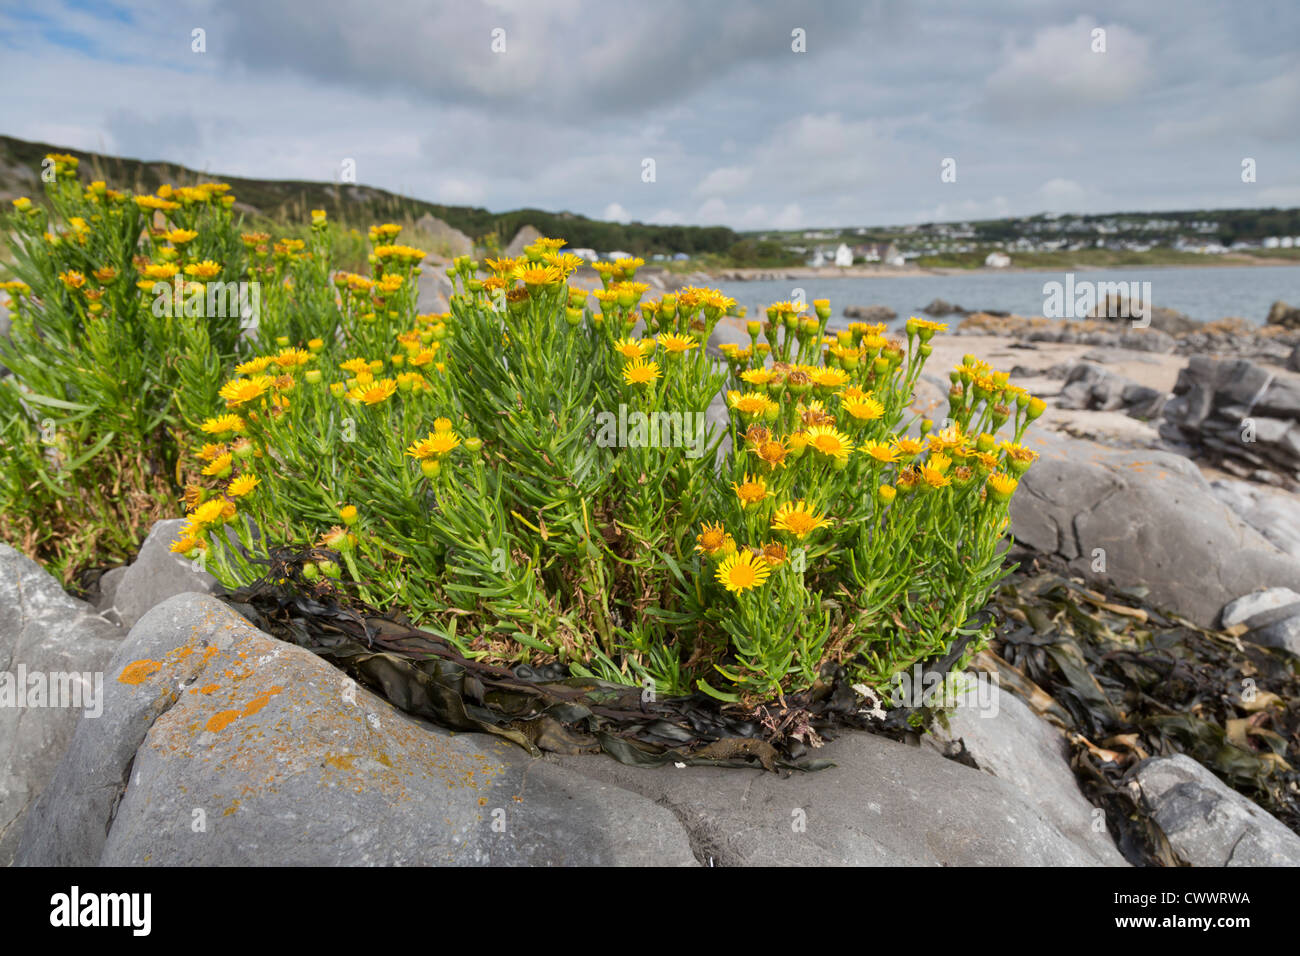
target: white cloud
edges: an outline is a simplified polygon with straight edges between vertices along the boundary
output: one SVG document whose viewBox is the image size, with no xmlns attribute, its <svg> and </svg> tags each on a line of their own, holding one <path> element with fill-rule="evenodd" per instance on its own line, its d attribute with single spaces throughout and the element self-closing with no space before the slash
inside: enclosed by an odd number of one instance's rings
<svg viewBox="0 0 1300 956">
<path fill-rule="evenodd" d="M 753 178 L 753 167 L 727 166 L 713 169 L 695 189 L 696 195 L 733 195 L 741 191 L 750 184 Z"/>
<path fill-rule="evenodd" d="M 1037 191 L 1042 201 L 1044 211 L 1065 213 L 1072 212 L 1076 213 L 1084 211 L 1086 192 L 1080 184 L 1070 179 L 1054 178 L 1042 184 Z"/>
<path fill-rule="evenodd" d="M 609 221 L 623 223 L 627 223 L 631 221 L 631 216 L 623 206 L 616 201 L 607 205 L 603 211 L 602 218 Z"/>
<path fill-rule="evenodd" d="M 1136 94 L 1148 76 L 1150 51 L 1146 39 L 1120 24 L 1100 25 L 1105 32 L 1106 52 L 1094 52 L 1092 31 L 1100 26 L 1092 17 L 1080 16 L 1073 23 L 1038 30 L 1026 46 L 1011 46 L 1003 62 L 988 78 L 985 85 L 986 100 L 993 113 L 1001 118 L 1016 120 L 1040 119 L 1082 109 L 1116 104 Z"/>
</svg>

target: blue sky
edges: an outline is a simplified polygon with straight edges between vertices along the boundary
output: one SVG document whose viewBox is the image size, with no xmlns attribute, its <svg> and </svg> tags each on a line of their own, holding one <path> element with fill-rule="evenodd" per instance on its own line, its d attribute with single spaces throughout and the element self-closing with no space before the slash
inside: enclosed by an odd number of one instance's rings
<svg viewBox="0 0 1300 956">
<path fill-rule="evenodd" d="M 462 0 L 456 3 L 249 0 L 120 3 L 56 0 L 38 6 L 0 1 L 0 132 L 77 148 L 175 162 L 225 175 L 330 181 L 352 159 L 359 181 L 435 201 L 508 209 L 528 205 L 614 219 L 730 225 L 742 229 L 884 224 L 1024 214 L 1300 204 L 1300 56 L 1300 5 L 1290 2 L 1219 4 L 1187 0 L 1100 2 L 1086 8 L 1043 0 L 989 0 L 973 3 L 695 0 L 625 3 L 614 0 Z M 1240 181 L 1244 158 L 1256 160 L 1257 182 Z M 955 159 L 956 182 L 941 182 L 941 163 Z M 642 178 L 646 159 L 654 160 L 654 182 Z"/>
</svg>

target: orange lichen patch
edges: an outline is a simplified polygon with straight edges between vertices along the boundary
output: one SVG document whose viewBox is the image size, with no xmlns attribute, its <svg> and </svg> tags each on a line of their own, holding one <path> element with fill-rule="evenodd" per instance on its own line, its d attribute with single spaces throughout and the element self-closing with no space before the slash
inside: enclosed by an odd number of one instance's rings
<svg viewBox="0 0 1300 956">
<path fill-rule="evenodd" d="M 205 663 L 213 657 L 219 655 L 220 653 L 219 649 L 214 645 L 209 645 L 205 648 L 202 659 Z"/>
<path fill-rule="evenodd" d="M 219 689 L 219 685 L 216 683 L 210 683 L 198 689 L 199 692 L 206 695 L 213 693 Z"/>
<path fill-rule="evenodd" d="M 393 763 L 386 753 L 382 752 L 378 753 L 376 760 L 385 766 L 391 769 L 393 768 Z"/>
<path fill-rule="evenodd" d="M 254 698 L 246 704 L 242 712 L 242 716 L 249 716 L 259 711 L 269 703 L 271 696 L 281 693 L 282 689 L 279 685 L 274 685 L 270 690 L 265 693 Z"/>
<path fill-rule="evenodd" d="M 247 678 L 253 676 L 254 671 L 250 669 L 245 671 L 236 671 L 231 669 L 223 672 L 223 676 L 224 676 L 233 680 L 242 680 Z"/>
<path fill-rule="evenodd" d="M 141 659 L 128 664 L 123 670 L 118 679 L 121 683 L 137 685 L 143 682 L 152 674 L 163 666 L 160 662 L 149 659 Z"/>
<path fill-rule="evenodd" d="M 205 726 L 206 730 L 212 732 L 219 732 L 241 716 L 238 710 L 223 710 L 212 715 L 207 722 Z"/>
<path fill-rule="evenodd" d="M 339 769 L 348 770 L 352 769 L 352 765 L 356 758 L 355 754 L 340 754 L 342 755 L 329 754 L 325 759 L 325 763 Z"/>
<path fill-rule="evenodd" d="M 238 810 L 240 803 L 239 799 L 235 799 L 232 804 L 223 811 L 223 816 L 229 816 L 234 814 Z"/>
</svg>

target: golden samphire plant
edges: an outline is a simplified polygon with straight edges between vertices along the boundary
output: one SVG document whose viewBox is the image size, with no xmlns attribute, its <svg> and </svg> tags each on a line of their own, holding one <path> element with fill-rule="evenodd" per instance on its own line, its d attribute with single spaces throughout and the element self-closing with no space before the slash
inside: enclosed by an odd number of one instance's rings
<svg viewBox="0 0 1300 956">
<path fill-rule="evenodd" d="M 752 704 L 846 680 L 882 690 L 902 669 L 942 656 L 965 634 L 968 656 L 985 637 L 976 615 L 1002 576 L 1008 502 L 1035 455 L 1020 443 L 1044 405 L 972 356 L 951 372 L 948 418 L 939 428 L 909 412 L 914 388 L 941 324 L 908 320 L 905 344 L 862 322 L 828 335 L 829 302 L 773 304 L 765 322 L 748 321 L 749 346 L 723 346 L 720 360 L 706 348 L 716 324 L 738 310 L 715 290 L 688 288 L 649 301 L 636 258 L 596 264 L 602 287 L 586 291 L 569 284 L 583 261 L 563 251 L 563 239 L 539 239 L 518 258 L 454 259 L 449 312 L 417 315 L 416 294 L 424 253 L 399 244 L 396 225 L 372 227 L 368 275 L 332 271 L 325 214 L 313 214 L 311 248 L 268 248 L 269 236 L 244 236 L 239 277 L 264 280 L 260 319 L 239 341 L 220 381 L 193 342 L 172 358 L 192 376 L 208 407 L 182 420 L 195 437 L 185 447 L 198 479 L 183 490 L 188 520 L 172 550 L 201 563 L 229 588 L 249 584 L 276 569 L 276 583 L 327 601 L 399 612 L 471 657 L 504 664 L 560 662 L 576 675 Z M 228 220 L 204 227 L 236 234 Z"/>
</svg>

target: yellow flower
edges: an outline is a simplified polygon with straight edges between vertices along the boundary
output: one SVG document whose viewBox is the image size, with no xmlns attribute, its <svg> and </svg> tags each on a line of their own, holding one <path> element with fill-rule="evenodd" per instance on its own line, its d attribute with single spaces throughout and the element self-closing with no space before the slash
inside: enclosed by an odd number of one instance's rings
<svg viewBox="0 0 1300 956">
<path fill-rule="evenodd" d="M 1012 476 L 1000 472 L 996 472 L 989 476 L 987 484 L 990 492 L 996 501 L 1003 502 L 1008 501 L 1018 486 L 1018 481 Z"/>
<path fill-rule="evenodd" d="M 633 361 L 641 358 L 653 352 L 654 344 L 651 340 L 626 339 L 620 339 L 614 343 L 615 350 L 626 360 Z"/>
<path fill-rule="evenodd" d="M 421 461 L 433 458 L 439 458 L 453 450 L 460 445 L 461 440 L 454 432 L 449 429 L 430 432 L 427 437 L 412 444 L 407 450 L 407 454 Z"/>
<path fill-rule="evenodd" d="M 892 464 L 898 460 L 898 452 L 895 448 L 884 442 L 869 440 L 863 443 L 860 450 L 877 462 L 883 464 Z"/>
<path fill-rule="evenodd" d="M 360 383 L 347 394 L 349 398 L 360 402 L 366 405 L 376 405 L 388 399 L 395 393 L 397 384 L 395 379 L 386 378 L 370 382 Z"/>
<path fill-rule="evenodd" d="M 275 356 L 274 361 L 281 368 L 287 370 L 307 364 L 311 359 L 311 353 L 302 349 L 288 348 L 283 350 Z"/>
<path fill-rule="evenodd" d="M 268 356 L 259 356 L 239 364 L 235 367 L 235 371 L 242 375 L 255 375 L 265 371 L 273 362 L 275 358 Z"/>
<path fill-rule="evenodd" d="M 1038 453 L 1017 443 L 1003 442 L 1001 447 L 1006 457 L 1008 469 L 1015 475 L 1023 474 L 1037 459 Z"/>
<path fill-rule="evenodd" d="M 745 415 L 761 417 L 779 409 L 779 405 L 766 395 L 756 392 L 741 394 L 737 392 L 730 392 L 727 397 L 729 403 L 733 409 Z"/>
<path fill-rule="evenodd" d="M 699 346 L 698 340 L 693 337 L 663 333 L 658 336 L 658 343 L 671 355 L 680 355 Z"/>
<path fill-rule="evenodd" d="M 648 386 L 663 375 L 657 362 L 639 359 L 629 363 L 624 367 L 623 376 L 625 383 L 629 385 L 637 385 Z"/>
<path fill-rule="evenodd" d="M 183 245 L 188 243 L 195 239 L 198 235 L 197 231 L 179 228 L 177 228 L 163 234 L 163 238 L 174 245 Z"/>
<path fill-rule="evenodd" d="M 788 554 L 785 545 L 777 542 L 770 542 L 764 544 L 761 550 L 761 555 L 765 562 L 773 569 L 778 568 L 788 560 Z"/>
<path fill-rule="evenodd" d="M 841 408 L 857 421 L 873 421 L 881 418 L 884 413 L 884 406 L 873 397 L 867 395 L 860 398 L 847 399 L 841 402 Z"/>
<path fill-rule="evenodd" d="M 148 279 L 159 280 L 165 280 L 174 277 L 179 271 L 178 267 L 173 263 L 160 263 L 156 264 L 150 264 L 145 267 L 142 274 Z"/>
<path fill-rule="evenodd" d="M 921 467 L 920 474 L 924 484 L 920 490 L 936 490 L 949 486 L 951 480 L 941 471 L 927 464 Z"/>
<path fill-rule="evenodd" d="M 74 270 L 70 270 L 60 274 L 59 278 L 66 288 L 70 290 L 81 288 L 85 282 L 85 276 L 80 272 Z"/>
<path fill-rule="evenodd" d="M 728 556 L 719 565 L 716 572 L 717 579 L 729 592 L 738 593 L 763 586 L 770 574 L 770 568 L 763 557 L 754 555 L 750 550 L 744 550 Z"/>
<path fill-rule="evenodd" d="M 784 504 L 778 508 L 772 520 L 772 528 L 791 534 L 800 540 L 812 532 L 831 523 L 825 516 L 815 514 L 803 499 L 795 502 Z"/>
<path fill-rule="evenodd" d="M 228 451 L 216 457 L 202 470 L 202 474 L 206 476 L 222 476 L 230 471 L 232 464 L 232 456 Z"/>
<path fill-rule="evenodd" d="M 227 494 L 233 497 L 242 497 L 250 493 L 256 488 L 260 481 L 256 476 L 250 473 L 245 473 L 240 475 L 231 481 L 226 490 Z"/>
<path fill-rule="evenodd" d="M 519 269 L 515 272 L 516 277 L 529 287 L 557 285 L 564 281 L 564 274 L 559 268 L 552 266 L 541 266 L 531 265 Z"/>
<path fill-rule="evenodd" d="M 834 368 L 818 368 L 811 373 L 812 382 L 816 385 L 828 388 L 839 388 L 849 381 L 849 373 L 842 369 Z"/>
<path fill-rule="evenodd" d="M 450 432 L 453 428 L 453 424 L 450 419 L 443 417 L 438 417 L 434 423 L 434 432 Z"/>
<path fill-rule="evenodd" d="M 205 433 L 219 436 L 224 434 L 241 432 L 245 426 L 243 419 L 238 415 L 232 414 L 227 414 L 209 418 L 202 423 L 201 430 Z"/>
<path fill-rule="evenodd" d="M 274 380 L 268 375 L 255 375 L 247 379 L 235 379 L 223 385 L 219 391 L 219 395 L 226 400 L 227 408 L 234 408 L 252 401 L 260 397 L 270 389 Z"/>
<path fill-rule="evenodd" d="M 846 459 L 853 447 L 848 437 L 831 426 L 817 425 L 806 430 L 804 434 L 808 445 L 823 454 L 840 459 Z"/>
<path fill-rule="evenodd" d="M 742 483 L 738 484 L 734 482 L 732 486 L 742 506 L 747 507 L 762 501 L 769 495 L 766 481 L 761 477 L 756 477 L 746 474 Z"/>
<path fill-rule="evenodd" d="M 757 444 L 755 449 L 757 456 L 773 470 L 784 465 L 789 452 L 786 442 L 770 438 Z"/>
<path fill-rule="evenodd" d="M 694 550 L 712 556 L 723 550 L 729 537 L 721 523 L 710 524 L 706 522 L 702 524 L 701 533 L 696 536 L 697 544 Z"/>
<path fill-rule="evenodd" d="M 908 437 L 894 438 L 894 447 L 898 454 L 900 460 L 906 461 L 918 455 L 924 448 L 921 442 L 915 439 Z"/>
<path fill-rule="evenodd" d="M 742 380 L 751 385 L 766 385 L 772 382 L 776 375 L 771 369 L 763 368 L 746 370 L 741 375 Z"/>
<path fill-rule="evenodd" d="M 152 196 L 136 196 L 133 197 L 136 204 L 142 209 L 169 211 L 175 210 L 180 208 L 180 204 L 172 201 Z"/>
<path fill-rule="evenodd" d="M 176 539 L 171 545 L 169 549 L 171 553 L 186 555 L 197 548 L 206 548 L 206 543 L 188 534 L 183 534 L 181 538 Z"/>
</svg>

